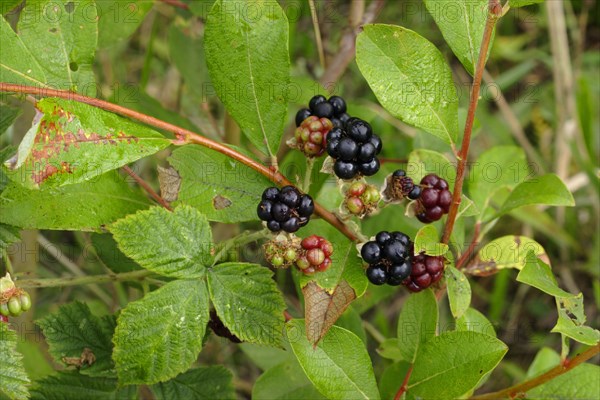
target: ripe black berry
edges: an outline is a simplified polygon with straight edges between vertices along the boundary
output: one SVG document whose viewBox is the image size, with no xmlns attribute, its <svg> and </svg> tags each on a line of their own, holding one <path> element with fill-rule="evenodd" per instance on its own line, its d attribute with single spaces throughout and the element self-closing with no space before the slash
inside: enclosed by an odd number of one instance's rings
<svg viewBox="0 0 600 400">
<path fill-rule="evenodd" d="M 320 118 L 327 118 L 329 119 L 333 117 L 334 113 L 334 109 L 332 105 L 328 102 L 324 102 L 317 104 L 314 108 L 314 115 L 315 115 Z"/>
<path fill-rule="evenodd" d="M 338 155 L 340 160 L 347 161 L 351 161 L 356 158 L 357 154 L 358 154 L 359 148 L 356 142 L 348 137 L 343 137 L 339 142 L 337 150 Z"/>
<path fill-rule="evenodd" d="M 350 138 L 358 142 L 363 143 L 369 141 L 372 135 L 372 130 L 370 125 L 366 122 L 359 119 L 357 119 L 347 124 L 347 133 Z"/>
<path fill-rule="evenodd" d="M 375 146 L 371 143 L 369 142 L 362 145 L 359 150 L 357 158 L 358 158 L 358 161 L 364 162 L 368 162 L 372 160 L 375 156 L 376 155 L 376 151 Z"/>
<path fill-rule="evenodd" d="M 384 266 L 379 264 L 374 264 L 376 265 L 371 265 L 367 268 L 366 273 L 368 280 L 372 283 L 376 285 L 383 285 L 387 280 L 387 274 L 386 270 Z"/>
<path fill-rule="evenodd" d="M 415 200 L 419 198 L 421 194 L 421 187 L 419 186 L 414 186 L 412 190 L 409 192 L 407 197 L 412 200 Z"/>
<path fill-rule="evenodd" d="M 321 95 L 317 95 L 313 97 L 312 97 L 309 102 L 309 106 L 310 110 L 314 113 L 317 105 L 323 103 L 327 101 L 325 97 Z"/>
<path fill-rule="evenodd" d="M 289 233 L 295 232 L 301 227 L 307 224 L 310 217 L 314 210 L 314 203 L 311 197 L 306 194 L 301 194 L 294 186 L 285 186 L 280 190 L 274 187 L 265 189 L 262 196 L 263 200 L 259 204 L 257 208 L 257 214 L 260 219 L 266 222 L 267 228 L 274 232 L 283 230 Z"/>
<path fill-rule="evenodd" d="M 361 250 L 361 255 L 364 261 L 368 263 L 367 276 L 372 283 L 377 284 L 382 284 L 386 282 L 391 285 L 398 285 L 411 274 L 411 257 L 412 247 L 408 236 L 400 232 L 392 232 L 382 231 L 377 234 L 374 241 L 365 242 Z"/>
<path fill-rule="evenodd" d="M 327 152 L 331 157 L 335 158 L 339 157 L 339 140 L 334 139 L 328 137 L 327 146 Z"/>
<path fill-rule="evenodd" d="M 356 164 L 351 162 L 346 162 L 341 160 L 337 160 L 334 165 L 333 169 L 335 174 L 341 179 L 351 179 L 356 176 L 358 172 L 358 168 Z"/>
<path fill-rule="evenodd" d="M 381 152 L 382 148 L 382 142 L 380 137 L 376 135 L 372 135 L 371 139 L 368 141 L 372 144 L 373 144 L 376 149 L 376 154 L 378 154 Z"/>
<path fill-rule="evenodd" d="M 327 135 L 327 140 L 330 141 L 338 141 L 342 138 L 343 134 L 343 132 L 341 128 L 333 128 Z"/>
<path fill-rule="evenodd" d="M 372 264 L 376 263 L 380 260 L 381 256 L 381 249 L 378 243 L 374 242 L 368 242 L 364 244 L 361 250 L 361 256 L 366 263 Z"/>
<path fill-rule="evenodd" d="M 346 113 L 345 112 L 339 115 L 340 122 L 341 121 L 344 125 L 350 118 L 350 116 Z"/>
<path fill-rule="evenodd" d="M 271 213 L 273 203 L 269 200 L 264 200 L 259 203 L 257 210 L 257 213 L 259 218 L 264 221 L 268 221 L 272 218 Z"/>
<path fill-rule="evenodd" d="M 400 285 L 403 281 L 405 279 L 410 275 L 411 271 L 411 265 L 409 260 L 407 260 L 400 264 L 396 264 L 391 266 L 388 271 L 388 275 L 387 284 L 394 286 Z"/>
<path fill-rule="evenodd" d="M 332 106 L 334 110 L 334 113 L 339 116 L 341 114 L 345 113 L 347 108 L 346 103 L 341 97 L 337 96 L 331 96 L 328 101 Z"/>
<path fill-rule="evenodd" d="M 296 114 L 295 121 L 297 127 L 300 126 L 305 119 L 312 115 L 312 114 L 309 108 L 304 108 L 299 110 Z"/>
<path fill-rule="evenodd" d="M 377 158 L 373 158 L 370 162 L 362 163 L 358 165 L 359 172 L 366 176 L 371 176 L 378 172 L 378 171 L 380 167 L 380 163 L 378 159 Z"/>
<path fill-rule="evenodd" d="M 336 118 L 332 118 L 330 119 L 332 123 L 335 128 L 341 128 L 343 127 L 343 123 L 340 119 Z"/>
</svg>

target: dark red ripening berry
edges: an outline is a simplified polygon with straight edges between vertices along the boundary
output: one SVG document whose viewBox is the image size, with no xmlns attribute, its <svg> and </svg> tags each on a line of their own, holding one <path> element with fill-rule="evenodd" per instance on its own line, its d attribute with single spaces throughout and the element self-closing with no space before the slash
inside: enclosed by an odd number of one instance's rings
<svg viewBox="0 0 600 400">
<path fill-rule="evenodd" d="M 439 220 L 444 214 L 448 213 L 452 202 L 452 194 L 449 190 L 448 184 L 445 180 L 434 174 L 428 174 L 420 181 L 421 192 L 418 198 L 416 210 L 416 215 L 419 220 L 424 223 L 430 223 Z"/>
<path fill-rule="evenodd" d="M 322 237 L 316 235 L 312 235 L 302 240 L 300 244 L 301 248 L 300 254 L 296 262 L 296 266 L 305 274 L 309 275 L 327 270 L 332 262 L 330 257 L 333 253 L 333 246 L 329 241 Z"/>
<path fill-rule="evenodd" d="M 444 260 L 443 256 L 429 256 L 424 254 L 420 254 L 412 258 L 412 273 L 401 283 L 411 291 L 418 292 L 427 288 L 441 279 L 444 269 Z"/>
<path fill-rule="evenodd" d="M 297 127 L 294 133 L 294 138 L 287 142 L 290 147 L 295 148 L 302 152 L 308 157 L 317 157 L 322 155 L 325 151 L 327 134 L 333 129 L 333 123 L 328 118 L 320 118 L 316 116 L 309 116 Z"/>
</svg>

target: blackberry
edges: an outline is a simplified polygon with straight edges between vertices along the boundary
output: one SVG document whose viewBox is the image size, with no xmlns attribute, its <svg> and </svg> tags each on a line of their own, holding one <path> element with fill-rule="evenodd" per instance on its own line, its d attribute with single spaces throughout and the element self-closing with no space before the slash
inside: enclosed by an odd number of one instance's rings
<svg viewBox="0 0 600 400">
<path fill-rule="evenodd" d="M 299 127 L 308 117 L 313 116 L 320 118 L 326 118 L 331 120 L 333 126 L 342 128 L 347 120 L 350 118 L 346 112 L 347 108 L 346 103 L 340 96 L 332 96 L 328 99 L 321 95 L 316 95 L 310 99 L 308 108 L 302 108 L 296 113 L 295 120 L 296 126 Z"/>
<path fill-rule="evenodd" d="M 444 260 L 443 256 L 429 256 L 424 254 L 420 254 L 412 257 L 412 271 L 401 283 L 413 292 L 418 292 L 429 287 L 440 280 L 443 274 L 444 266 Z"/>
<path fill-rule="evenodd" d="M 328 269 L 332 262 L 330 257 L 333 253 L 333 246 L 329 241 L 322 237 L 316 235 L 312 235 L 302 240 L 300 244 L 301 248 L 299 257 L 296 261 L 296 265 L 304 274 L 311 275 L 317 272 L 322 272 Z"/>
<path fill-rule="evenodd" d="M 346 180 L 354 179 L 358 175 L 371 176 L 378 172 L 380 168 L 380 163 L 377 156 L 381 150 L 382 146 L 381 140 L 377 135 L 373 134 L 371 126 L 366 122 L 358 118 L 348 118 L 345 124 L 345 128 L 332 131 L 328 136 L 327 152 L 335 161 L 333 169 L 336 176 L 341 179 Z"/>
<path fill-rule="evenodd" d="M 305 119 L 304 119 L 296 129 L 294 133 L 294 138 L 290 139 L 287 143 L 290 147 L 295 148 L 302 152 L 308 157 L 317 157 L 323 154 L 325 150 L 326 135 L 334 128 L 332 121 L 326 118 L 320 118 L 316 116 L 309 116 Z"/>
<path fill-rule="evenodd" d="M 374 240 L 366 242 L 361 249 L 361 256 L 369 265 L 366 272 L 367 277 L 372 284 L 381 285 L 385 283 L 395 286 L 399 285 L 410 275 L 412 270 L 411 257 L 411 243 L 409 237 L 405 234 L 401 232 L 392 232 L 382 231 L 377 234 Z"/>
<path fill-rule="evenodd" d="M 301 194 L 294 186 L 285 186 L 280 190 L 274 187 L 267 188 L 263 193 L 262 199 L 257 208 L 257 214 L 260 220 L 265 221 L 268 229 L 274 232 L 282 230 L 289 233 L 295 232 L 307 223 L 314 210 L 314 203 L 311 197 L 306 194 Z"/>
<path fill-rule="evenodd" d="M 420 191 L 417 202 L 416 215 L 419 220 L 424 223 L 430 223 L 439 220 L 443 215 L 448 213 L 452 202 L 452 194 L 449 190 L 448 182 L 435 174 L 428 174 L 420 181 Z"/>
</svg>

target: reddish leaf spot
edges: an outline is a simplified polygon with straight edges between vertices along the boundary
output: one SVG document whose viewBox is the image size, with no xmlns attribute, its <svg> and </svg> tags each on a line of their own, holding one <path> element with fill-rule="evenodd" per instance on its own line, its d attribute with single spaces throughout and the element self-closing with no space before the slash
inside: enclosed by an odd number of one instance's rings
<svg viewBox="0 0 600 400">
<path fill-rule="evenodd" d="M 216 195 L 213 199 L 213 206 L 216 210 L 220 210 L 228 207 L 231 206 L 232 202 L 227 198 L 220 195 Z"/>
</svg>

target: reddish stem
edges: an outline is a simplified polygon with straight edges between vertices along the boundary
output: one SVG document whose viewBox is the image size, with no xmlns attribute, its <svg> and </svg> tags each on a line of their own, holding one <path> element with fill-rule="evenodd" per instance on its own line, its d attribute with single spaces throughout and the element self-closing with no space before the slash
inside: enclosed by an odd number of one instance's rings
<svg viewBox="0 0 600 400">
<path fill-rule="evenodd" d="M 496 392 L 473 396 L 471 399 L 476 400 L 492 400 L 505 398 L 509 397 L 514 398 L 569 371 L 571 370 L 580 364 L 590 359 L 599 353 L 600 353 L 600 343 L 599 343 L 574 357 L 567 362 L 563 363 L 540 375 L 529 380 L 502 390 Z"/>
<path fill-rule="evenodd" d="M 189 6 L 181 1 L 177 0 L 160 0 L 164 3 L 172 6 L 175 7 L 187 10 L 189 9 Z"/>
<path fill-rule="evenodd" d="M 397 392 L 394 398 L 394 400 L 400 400 L 402 396 L 406 391 L 408 383 L 409 380 L 413 370 L 413 365 L 411 364 L 404 378 L 402 385 Z"/>
<path fill-rule="evenodd" d="M 284 313 L 285 322 L 287 322 L 293 319 L 292 315 L 286 310 L 284 310 L 283 315 Z"/>
<path fill-rule="evenodd" d="M 499 0 L 489 0 L 488 7 L 488 14 L 482 42 L 475 71 L 474 80 L 472 86 L 468 111 L 464 132 L 461 148 L 457 155 L 458 164 L 456 178 L 453 195 L 453 201 L 450 209 L 442 238 L 442 242 L 448 244 L 458 212 L 461 201 L 462 191 L 465 175 L 469 149 L 476 110 L 478 103 L 481 84 L 487 58 L 488 50 L 496 22 L 501 17 L 502 11 L 502 7 Z"/>
<path fill-rule="evenodd" d="M 474 228 L 473 236 L 468 248 L 462 254 L 456 263 L 456 268 L 461 269 L 463 265 L 467 262 L 474 253 L 476 247 L 479 242 L 478 242 L 480 231 L 481 223 L 477 222 Z"/>
<path fill-rule="evenodd" d="M 114 113 L 131 118 L 156 128 L 171 132 L 178 138 L 172 144 L 179 145 L 190 143 L 197 144 L 218 152 L 238 161 L 260 173 L 279 186 L 293 185 L 286 177 L 277 171 L 259 163 L 253 159 L 232 149 L 223 144 L 219 143 L 190 131 L 147 115 L 109 102 L 63 90 L 41 88 L 0 82 L 0 92 L 12 92 L 67 99 L 87 104 Z M 337 229 L 352 241 L 356 241 L 357 237 L 347 226 L 332 213 L 319 204 L 315 202 L 315 213 Z"/>
<path fill-rule="evenodd" d="M 172 209 L 167 201 L 160 196 L 150 185 L 133 171 L 128 165 L 121 168 L 136 181 L 152 198 L 165 208 L 170 211 L 172 211 Z"/>
</svg>

